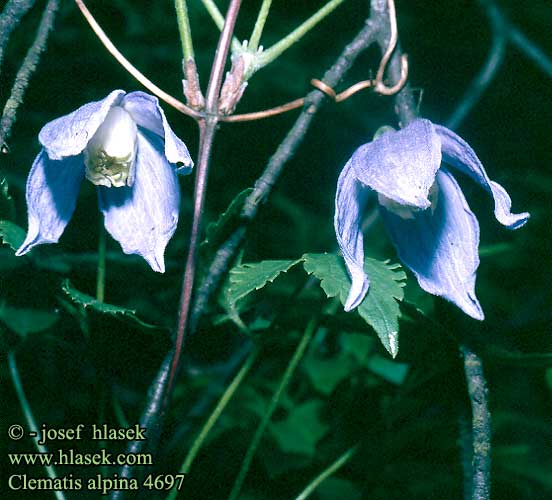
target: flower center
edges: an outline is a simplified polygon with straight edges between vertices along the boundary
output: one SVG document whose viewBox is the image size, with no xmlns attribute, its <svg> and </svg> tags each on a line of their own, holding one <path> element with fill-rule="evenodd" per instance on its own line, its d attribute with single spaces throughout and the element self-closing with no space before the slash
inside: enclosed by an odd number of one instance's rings
<svg viewBox="0 0 552 500">
<path fill-rule="evenodd" d="M 134 166 L 136 154 L 137 128 L 136 123 L 129 114 L 121 106 L 114 106 L 108 113 L 105 119 L 87 145 L 84 153 L 86 170 L 86 176 L 93 184 L 109 187 L 115 187 L 132 186 L 134 178 Z"/>
<path fill-rule="evenodd" d="M 378 192 L 378 203 L 389 211 L 403 219 L 414 219 L 416 213 L 422 210 L 420 208 L 408 205 L 403 205 L 386 197 Z M 430 202 L 430 209 L 433 214 L 437 206 L 439 195 L 439 189 L 436 181 L 434 182 L 429 191 L 428 198 Z"/>
</svg>

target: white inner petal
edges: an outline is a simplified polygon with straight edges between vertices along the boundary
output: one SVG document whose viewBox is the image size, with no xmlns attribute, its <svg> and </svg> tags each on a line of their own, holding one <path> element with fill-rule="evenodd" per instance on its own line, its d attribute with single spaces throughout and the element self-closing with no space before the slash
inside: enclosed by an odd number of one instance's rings
<svg viewBox="0 0 552 500">
<path fill-rule="evenodd" d="M 414 214 L 420 211 L 420 208 L 407 205 L 403 205 L 395 201 L 388 198 L 382 194 L 378 192 L 378 203 L 389 211 L 403 219 L 414 219 Z M 430 209 L 433 213 L 435 210 L 438 202 L 439 194 L 439 189 L 436 181 L 434 182 L 430 189 L 428 196 L 430 203 Z"/>
<path fill-rule="evenodd" d="M 109 187 L 121 187 L 126 185 L 130 186 L 133 182 L 134 164 L 136 154 L 137 134 L 137 127 L 135 122 L 128 112 L 119 106 L 114 106 L 109 112 L 104 121 L 89 142 L 85 150 L 86 177 L 94 184 Z"/>
</svg>

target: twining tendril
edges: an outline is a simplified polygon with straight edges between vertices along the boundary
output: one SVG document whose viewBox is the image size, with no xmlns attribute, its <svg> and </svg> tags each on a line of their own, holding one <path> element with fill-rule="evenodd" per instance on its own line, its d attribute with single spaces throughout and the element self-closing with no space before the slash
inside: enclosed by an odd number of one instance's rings
<svg viewBox="0 0 552 500">
<path fill-rule="evenodd" d="M 314 87 L 325 94 L 337 103 L 342 102 L 358 92 L 367 88 L 371 88 L 376 93 L 383 95 L 390 96 L 399 92 L 405 84 L 408 78 L 408 60 L 406 55 L 401 55 L 401 75 L 397 83 L 391 86 L 387 86 L 383 81 L 384 76 L 387 65 L 396 47 L 398 38 L 397 31 L 396 13 L 395 9 L 394 0 L 388 0 L 388 9 L 390 24 L 390 37 L 388 46 L 380 62 L 375 79 L 370 79 L 359 82 L 338 94 L 335 90 L 322 81 L 317 79 L 312 79 L 310 82 Z M 251 121 L 271 117 L 298 108 L 303 107 L 305 103 L 305 98 L 300 98 L 279 106 L 262 111 L 221 117 L 221 121 L 229 122 L 246 121 Z"/>
<path fill-rule="evenodd" d="M 387 49 L 382 58 L 376 75 L 374 91 L 383 95 L 392 95 L 398 92 L 405 85 L 408 75 L 408 63 L 406 54 L 401 56 L 401 76 L 398 82 L 391 87 L 387 87 L 383 82 L 383 79 L 386 67 L 396 47 L 398 36 L 395 5 L 394 4 L 394 0 L 388 0 L 388 7 L 390 26 L 390 37 Z"/>
<path fill-rule="evenodd" d="M 401 77 L 395 85 L 389 87 L 383 81 L 385 70 L 397 43 L 397 27 L 394 0 L 388 0 L 388 7 L 390 26 L 390 37 L 388 46 L 382 58 L 375 78 L 359 82 L 338 94 L 329 86 L 320 80 L 312 79 L 310 83 L 316 88 L 330 97 L 336 102 L 342 102 L 363 89 L 372 88 L 374 92 L 388 96 L 393 95 L 400 91 L 407 81 L 408 75 L 408 63 L 406 54 L 401 57 Z M 106 48 L 123 67 L 143 85 L 155 95 L 165 102 L 181 112 L 197 119 L 201 117 L 201 113 L 189 107 L 157 86 L 127 60 L 115 46 L 94 18 L 82 0 L 75 0 L 76 4 L 95 33 Z M 303 107 L 305 103 L 305 98 L 300 98 L 284 104 L 267 110 L 236 115 L 219 116 L 220 121 L 228 122 L 251 121 L 271 117 L 295 109 Z"/>
</svg>

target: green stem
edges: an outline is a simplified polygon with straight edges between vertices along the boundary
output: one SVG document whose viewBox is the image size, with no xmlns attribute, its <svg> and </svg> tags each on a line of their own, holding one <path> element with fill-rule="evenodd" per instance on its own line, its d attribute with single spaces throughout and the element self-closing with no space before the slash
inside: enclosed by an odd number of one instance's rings
<svg viewBox="0 0 552 500">
<path fill-rule="evenodd" d="M 263 2 L 260 10 L 252 33 L 248 45 L 248 49 L 252 51 L 257 51 L 265 24 L 268 16 L 272 1 L 273 0 L 263 0 Z"/>
<path fill-rule="evenodd" d="M 220 416 L 232 398 L 251 368 L 257 356 L 258 352 L 254 349 L 251 353 L 228 387 L 223 394 L 198 435 L 186 457 L 180 469 L 180 473 L 188 474 L 192 464 L 196 456 L 203 444 L 207 436 L 218 420 Z M 166 500 L 174 500 L 179 492 L 175 489 L 168 495 Z"/>
<path fill-rule="evenodd" d="M 39 430 L 24 391 L 19 374 L 14 354 L 10 351 L 8 354 L 8 360 L 10 372 L 14 387 L 16 392 L 28 426 L 30 433 L 34 433 L 36 436 L 33 441 L 38 452 L 42 454 L 48 454 L 47 448 L 43 445 L 39 444 Z M 45 466 L 48 477 L 53 480 L 57 478 L 57 475 L 53 466 L 51 465 Z M 54 490 L 54 494 L 58 500 L 66 500 L 63 492 Z"/>
<path fill-rule="evenodd" d="M 259 67 L 265 66 L 277 58 L 286 50 L 301 39 L 303 36 L 327 16 L 345 0 L 331 0 L 317 12 L 284 38 L 259 55 L 258 62 Z"/>
<path fill-rule="evenodd" d="M 218 28 L 221 32 L 224 25 L 224 17 L 213 0 L 201 0 L 205 8 L 215 23 Z M 236 37 L 232 37 L 232 52 L 240 50 L 241 45 Z"/>
<path fill-rule="evenodd" d="M 104 227 L 104 222 L 102 217 L 100 223 L 98 239 L 98 254 L 97 271 L 96 294 L 96 300 L 99 302 L 104 302 L 105 292 L 106 258 L 106 231 Z M 102 383 L 99 384 L 99 420 L 100 422 L 104 421 L 108 396 L 107 393 L 107 386 L 105 382 L 106 378 L 103 367 L 99 367 L 99 379 Z M 103 475 L 107 474 L 107 468 L 104 464 L 100 466 L 100 471 Z M 105 441 L 101 440 L 98 445 L 100 449 L 105 447 Z"/>
<path fill-rule="evenodd" d="M 241 490 L 242 486 L 262 437 L 267 427 L 274 412 L 278 406 L 280 399 L 289 383 L 299 363 L 305 352 L 318 324 L 318 318 L 314 317 L 309 322 L 304 332 L 300 342 L 295 351 L 283 375 L 279 385 L 273 396 L 268 408 L 256 430 L 245 456 L 228 500 L 237 500 Z"/>
<path fill-rule="evenodd" d="M 182 45 L 182 49 L 184 61 L 194 60 L 194 53 L 193 44 L 186 0 L 175 0 L 175 7 L 179 32 Z"/>
<path fill-rule="evenodd" d="M 96 298 L 98 302 L 103 302 L 105 295 L 105 285 L 106 263 L 106 233 L 102 220 L 100 225 L 98 247 L 97 281 L 96 286 Z"/>
<path fill-rule="evenodd" d="M 321 483 L 330 476 L 346 464 L 352 457 L 358 449 L 358 444 L 346 451 L 346 452 L 311 481 L 295 500 L 306 500 Z"/>
</svg>

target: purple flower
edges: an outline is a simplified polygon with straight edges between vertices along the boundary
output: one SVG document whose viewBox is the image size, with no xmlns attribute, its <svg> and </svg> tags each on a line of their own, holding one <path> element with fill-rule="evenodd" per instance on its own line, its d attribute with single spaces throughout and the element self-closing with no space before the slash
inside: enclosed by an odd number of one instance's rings
<svg viewBox="0 0 552 500">
<path fill-rule="evenodd" d="M 494 213 L 497 220 L 509 229 L 516 229 L 527 222 L 529 213 L 516 214 L 510 213 L 511 199 L 503 187 L 489 179 L 483 166 L 471 147 L 451 130 L 424 119 L 417 119 L 402 130 L 385 133 L 373 141 L 358 148 L 344 168 L 338 180 L 334 224 L 337 237 L 352 284 L 345 307 L 348 311 L 358 306 L 368 291 L 369 281 L 363 269 L 364 255 L 361 225 L 364 207 L 371 192 L 376 192 L 384 223 L 402 261 L 415 275 L 422 289 L 432 294 L 440 296 L 452 302 L 473 318 L 483 320 L 484 315 L 475 293 L 476 270 L 479 264 L 479 225 L 449 167 L 469 176 L 489 192 L 494 200 Z M 447 166 L 440 165 L 443 160 Z"/>
<path fill-rule="evenodd" d="M 105 229 L 120 243 L 124 253 L 141 255 L 156 272 L 164 272 L 164 251 L 177 226 L 180 198 L 176 173 L 190 173 L 193 163 L 186 146 L 172 131 L 156 98 L 143 92 L 126 93 L 122 90 L 115 90 L 102 100 L 86 104 L 75 111 L 46 124 L 39 133 L 39 140 L 43 148 L 34 161 L 26 184 L 26 197 L 28 208 L 28 234 L 15 255 L 23 255 L 39 244 L 57 242 L 73 214 L 81 182 L 85 177 L 98 187 L 99 207 L 103 213 Z"/>
</svg>

